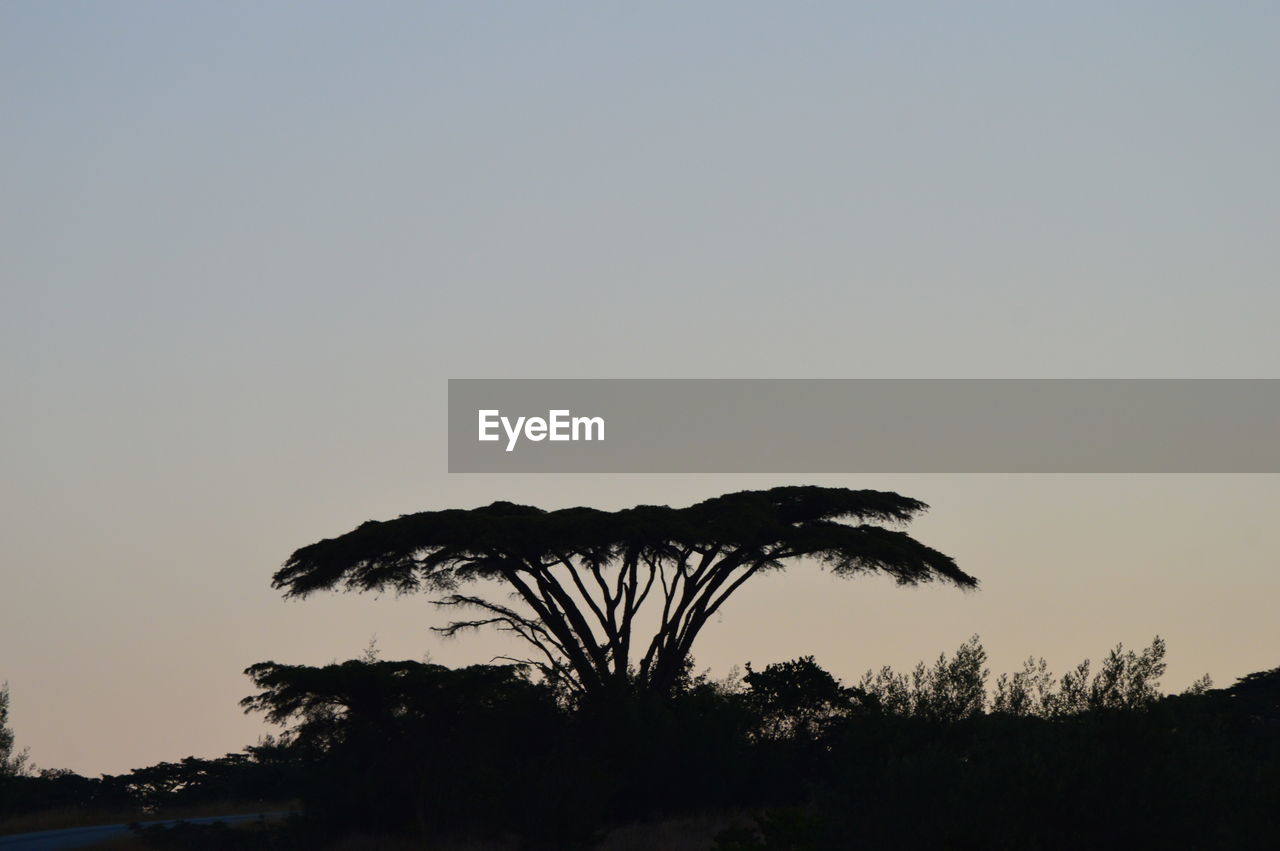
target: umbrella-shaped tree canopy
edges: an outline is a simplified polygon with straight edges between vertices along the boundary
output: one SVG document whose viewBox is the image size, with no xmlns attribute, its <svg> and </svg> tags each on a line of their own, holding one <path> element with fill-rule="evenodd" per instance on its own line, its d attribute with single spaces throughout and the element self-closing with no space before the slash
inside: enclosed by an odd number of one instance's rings
<svg viewBox="0 0 1280 851">
<path fill-rule="evenodd" d="M 612 512 L 580 507 L 551 511 L 501 501 L 482 508 L 422 512 L 387 521 L 368 521 L 346 534 L 298 549 L 274 576 L 273 585 L 294 597 L 331 589 L 426 591 L 442 594 L 439 604 L 473 608 L 483 614 L 440 628 L 446 634 L 489 624 L 517 634 L 539 651 L 534 663 L 549 677 L 581 693 L 629 687 L 664 694 L 677 683 L 698 633 L 733 592 L 752 576 L 801 559 L 813 560 L 840 576 L 881 571 L 908 585 L 940 579 L 968 589 L 978 584 L 949 558 L 892 526 L 904 523 L 928 508 L 924 503 L 890 492 L 797 486 L 728 494 L 684 508 L 641 506 Z M 496 580 L 511 586 L 516 600 L 506 605 L 460 591 L 477 580 Z M 642 605 L 651 599 L 659 623 L 653 636 L 637 641 L 632 632 Z"/>
</svg>

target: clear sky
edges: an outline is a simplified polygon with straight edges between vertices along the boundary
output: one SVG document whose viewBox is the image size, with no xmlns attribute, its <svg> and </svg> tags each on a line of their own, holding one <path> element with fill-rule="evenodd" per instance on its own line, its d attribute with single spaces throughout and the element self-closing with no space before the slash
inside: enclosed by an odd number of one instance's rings
<svg viewBox="0 0 1280 851">
<path fill-rule="evenodd" d="M 1270 2 L 882 3 L 56 3 L 0 2 L 0 571 L 0 679 L 11 683 L 13 730 L 38 764 L 94 774 L 241 749 L 269 729 L 235 705 L 251 688 L 240 670 L 257 661 L 321 664 L 358 655 L 375 633 L 385 657 L 480 663 L 506 646 L 484 636 L 441 641 L 426 630 L 444 619 L 423 600 L 336 595 L 285 603 L 268 581 L 291 550 L 373 518 L 508 499 L 542 506 L 684 504 L 729 490 L 805 482 L 898 490 L 934 506 L 913 531 L 984 582 L 978 594 L 834 580 L 810 568 L 748 584 L 695 648 L 701 668 L 809 654 L 846 681 L 879 664 L 910 665 L 981 633 L 998 671 L 1040 654 L 1059 672 L 1116 644 L 1168 639 L 1171 690 L 1208 671 L 1220 682 L 1279 664 L 1277 478 L 1266 476 L 537 477 L 451 476 L 445 472 L 445 379 L 456 377 L 1277 377 L 1280 252 L 1280 6 Z"/>
</svg>

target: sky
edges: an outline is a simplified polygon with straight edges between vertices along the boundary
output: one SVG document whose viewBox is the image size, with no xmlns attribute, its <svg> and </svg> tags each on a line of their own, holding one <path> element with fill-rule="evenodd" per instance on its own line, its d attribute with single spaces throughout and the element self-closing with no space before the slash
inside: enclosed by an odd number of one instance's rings
<svg viewBox="0 0 1280 851">
<path fill-rule="evenodd" d="M 333 594 L 285 602 L 269 578 L 293 549 L 374 519 L 504 499 L 543 507 L 687 504 L 731 490 L 803 483 L 896 490 L 933 506 L 910 530 L 981 580 L 982 590 L 902 589 L 880 579 L 836 580 L 809 564 L 746 584 L 694 648 L 699 666 L 715 673 L 809 654 L 847 682 L 884 663 L 906 668 L 980 633 L 996 673 L 1043 654 L 1058 673 L 1117 644 L 1141 648 L 1158 632 L 1169 644 L 1168 691 L 1209 672 L 1219 684 L 1279 664 L 1277 476 L 450 476 L 444 434 L 447 378 L 1276 378 L 1280 207 L 1280 6 L 1261 2 L 531 4 L 244 2 L 65 4 L 0 2 L 0 577 L 0 679 L 11 685 L 11 728 L 37 765 L 93 774 L 239 750 L 274 729 L 238 709 L 253 662 L 320 664 L 358 656 L 374 637 L 383 656 L 470 665 L 511 649 L 493 636 L 440 639 L 428 630 L 446 621 L 424 598 Z"/>
</svg>

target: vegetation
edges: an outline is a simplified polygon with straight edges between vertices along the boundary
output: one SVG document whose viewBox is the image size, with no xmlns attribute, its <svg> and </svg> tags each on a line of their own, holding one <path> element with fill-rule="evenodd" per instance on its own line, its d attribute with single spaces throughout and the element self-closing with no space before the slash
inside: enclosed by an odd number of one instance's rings
<svg viewBox="0 0 1280 851">
<path fill-rule="evenodd" d="M 29 764 L 27 751 L 15 752 L 14 747 L 15 737 L 8 724 L 10 697 L 7 682 L 0 686 L 0 777 L 24 776 L 32 771 L 33 767 Z"/>
<path fill-rule="evenodd" d="M 1092 675 L 1088 661 L 1055 678 L 1041 659 L 1030 663 L 1035 678 L 1002 675 L 991 682 L 984 649 L 976 635 L 950 654 L 903 674 L 884 667 L 848 687 L 807 656 L 718 682 L 686 674 L 668 697 L 635 700 L 625 715 L 559 702 L 547 684 L 530 680 L 519 666 L 478 666 L 454 671 L 423 663 L 357 661 L 319 668 L 256 665 L 249 673 L 263 690 L 244 704 L 290 726 L 283 739 L 315 761 L 304 802 L 329 833 L 396 834 L 421 837 L 468 836 L 505 847 L 591 847 L 623 824 L 660 822 L 726 812 L 756 813 L 720 835 L 718 848 L 847 848 L 851 837 L 875 848 L 957 847 L 1018 848 L 1113 847 L 1115 836 L 1128 836 L 1132 845 L 1219 848 L 1265 847 L 1280 825 L 1279 677 L 1253 676 L 1226 690 L 1195 689 L 1170 697 L 1159 692 L 1166 646 L 1158 637 L 1140 653 L 1115 648 Z M 389 696 L 379 721 L 358 708 L 372 692 Z"/>
<path fill-rule="evenodd" d="M 245 670 L 255 690 L 241 705 L 283 728 L 278 737 L 216 760 L 189 758 L 95 779 L 58 771 L 35 772 L 13 749 L 5 690 L 0 695 L 0 833 L 39 812 L 128 813 L 135 819 L 162 818 L 218 806 L 226 812 L 280 808 L 272 801 L 299 800 L 301 817 L 235 829 L 206 825 L 140 829 L 127 847 L 254 848 L 438 847 L 512 849 L 714 846 L 719 851 L 873 848 L 1075 849 L 1082 847 L 1271 848 L 1280 832 L 1280 668 L 1247 676 L 1227 689 L 1214 689 L 1206 676 L 1179 696 L 1162 693 L 1166 648 L 1159 636 L 1140 652 L 1117 646 L 1096 667 L 1087 660 L 1058 676 L 1038 657 L 993 680 L 978 636 L 910 671 L 879 668 L 846 685 L 808 656 L 715 680 L 694 673 L 691 644 L 708 617 L 748 578 L 808 554 L 841 574 L 880 570 L 906 583 L 940 579 L 967 588 L 975 581 L 940 554 L 897 531 L 864 522 L 904 521 L 924 506 L 896 495 L 808 488 L 734 494 L 680 511 L 647 507 L 621 512 L 549 512 L 502 503 L 468 512 L 434 512 L 374 525 L 298 550 L 275 578 L 292 595 L 336 586 L 436 590 L 446 606 L 471 605 L 486 614 L 445 630 L 490 624 L 509 629 L 542 651 L 540 659 L 456 668 L 414 661 L 383 661 L 371 650 L 358 659 L 316 667 L 263 661 Z M 502 582 L 527 604 L 523 612 L 457 591 L 462 584 L 486 579 Z M 633 644 L 637 611 L 649 595 L 660 601 L 656 635 Z"/>
<path fill-rule="evenodd" d="M 140 847 L 324 848 L 345 837 L 403 837 L 406 843 L 452 841 L 458 847 L 541 848 L 610 847 L 609 837 L 636 830 L 628 825 L 727 824 L 713 844 L 719 849 L 848 848 L 852 841 L 874 848 L 1001 848 L 1134 847 L 1265 848 L 1280 829 L 1280 669 L 1251 675 L 1228 689 L 1196 687 L 1178 696 L 1160 693 L 1165 647 L 1158 638 L 1139 653 L 1116 647 L 1097 668 L 1084 662 L 1057 678 L 1041 659 L 992 680 L 978 638 L 906 673 L 882 667 L 847 686 L 808 656 L 716 681 L 686 673 L 666 698 L 636 696 L 625 713 L 562 701 L 552 687 L 519 665 L 444 666 L 367 658 L 318 667 L 261 663 L 247 671 L 257 689 L 243 704 L 285 726 L 281 738 L 217 760 L 187 759 L 96 779 L 55 771 L 0 780 L 0 819 L 51 807 L 161 819 L 215 805 L 225 812 L 280 808 L 271 801 L 300 798 L 305 819 L 234 830 L 196 825 L 139 833 Z"/>
</svg>

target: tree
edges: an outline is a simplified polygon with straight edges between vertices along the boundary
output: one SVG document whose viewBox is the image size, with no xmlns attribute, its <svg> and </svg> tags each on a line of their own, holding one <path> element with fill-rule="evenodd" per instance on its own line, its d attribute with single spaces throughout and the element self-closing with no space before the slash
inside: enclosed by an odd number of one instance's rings
<svg viewBox="0 0 1280 851">
<path fill-rule="evenodd" d="M 540 797 L 527 792 L 530 785 L 545 784 L 545 767 L 553 757 L 561 767 L 569 762 L 555 743 L 559 737 L 561 712 L 549 687 L 529 680 L 523 667 L 511 665 L 478 665 L 457 669 L 423 662 L 356 659 L 317 667 L 260 662 L 245 671 L 262 691 L 240 702 L 246 711 L 262 711 L 272 723 L 293 724 L 280 739 L 285 750 L 306 766 L 300 793 L 308 811 L 330 829 L 372 832 L 416 828 L 425 836 L 506 819 L 504 826 L 533 823 L 535 815 L 528 810 Z"/>
<path fill-rule="evenodd" d="M 9 693 L 8 682 L 0 684 L 0 777 L 10 776 L 19 777 L 32 774 L 35 768 L 29 764 L 28 750 L 24 750 L 14 753 L 14 732 L 8 727 L 9 705 Z"/>
<path fill-rule="evenodd" d="M 381 734 L 414 723 L 432 730 L 444 726 L 439 719 L 474 716 L 498 707 L 519 706 L 526 709 L 541 697 L 543 689 L 527 680 L 520 666 L 477 665 L 455 670 L 440 665 L 410 661 L 382 661 L 368 658 L 319 667 L 284 665 L 269 661 L 252 665 L 244 671 L 263 692 L 240 701 L 246 712 L 261 711 L 274 723 L 298 722 L 284 742 L 318 750 L 330 748 L 353 734 L 371 730 Z"/>
<path fill-rule="evenodd" d="M 847 715 L 852 708 L 853 690 L 846 688 L 834 677 L 816 663 L 813 656 L 806 656 L 786 662 L 770 664 L 760 671 L 754 671 L 749 663 L 743 680 L 747 686 L 746 699 L 759 717 L 759 734 L 766 738 L 779 739 L 794 737 L 813 740 L 825 724 Z"/>
<path fill-rule="evenodd" d="M 730 596 L 750 578 L 798 559 L 813 559 L 839 576 L 882 571 L 906 586 L 939 579 L 967 589 L 978 584 L 949 558 L 898 530 L 874 524 L 903 524 L 928 508 L 923 502 L 887 492 L 814 487 L 782 487 L 723 495 L 683 509 L 648 505 L 612 512 L 579 507 L 552 511 L 500 501 L 478 509 L 421 512 L 386 521 L 368 521 L 349 533 L 298 549 L 274 576 L 272 585 L 293 598 L 340 587 L 357 590 L 433 591 L 443 594 L 438 605 L 478 609 L 481 617 L 457 621 L 439 629 L 444 635 L 488 625 L 514 633 L 539 651 L 536 665 L 548 678 L 581 695 L 635 689 L 659 695 L 670 693 L 688 662 L 695 637 Z M 463 585 L 492 579 L 511 588 L 513 604 L 458 591 Z M 638 612 L 652 594 L 658 625 L 648 641 L 635 635 Z"/>
<path fill-rule="evenodd" d="M 908 674 L 897 672 L 887 666 L 877 672 L 867 671 L 855 689 L 874 706 L 893 714 L 946 722 L 956 721 L 982 714 L 986 704 L 987 656 L 978 636 L 974 635 L 962 644 L 950 659 L 943 652 L 930 668 L 922 661 Z"/>
<path fill-rule="evenodd" d="M 1271 670 L 1252 673 L 1241 678 L 1232 686 L 1222 690 L 1215 690 L 1210 693 L 1227 698 L 1238 710 L 1246 713 L 1260 720 L 1267 720 L 1273 724 L 1280 719 L 1280 666 Z"/>
<path fill-rule="evenodd" d="M 1086 659 L 1059 679 L 1054 676 L 1043 658 L 1029 657 L 1020 672 L 999 675 L 989 699 L 986 685 L 990 671 L 986 668 L 987 654 L 976 634 L 962 644 L 951 658 L 941 653 L 931 668 L 921 661 L 908 675 L 886 666 L 875 672 L 867 671 L 855 690 L 870 700 L 872 705 L 891 714 L 947 722 L 983 715 L 989 705 L 991 714 L 1016 717 L 1069 718 L 1096 711 L 1140 711 L 1148 709 L 1160 699 L 1159 678 L 1165 673 L 1165 642 L 1157 635 L 1149 647 L 1138 653 L 1117 644 L 1094 673 L 1091 661 Z M 1183 694 L 1202 694 L 1208 691 L 1211 682 L 1206 675 Z"/>
</svg>

